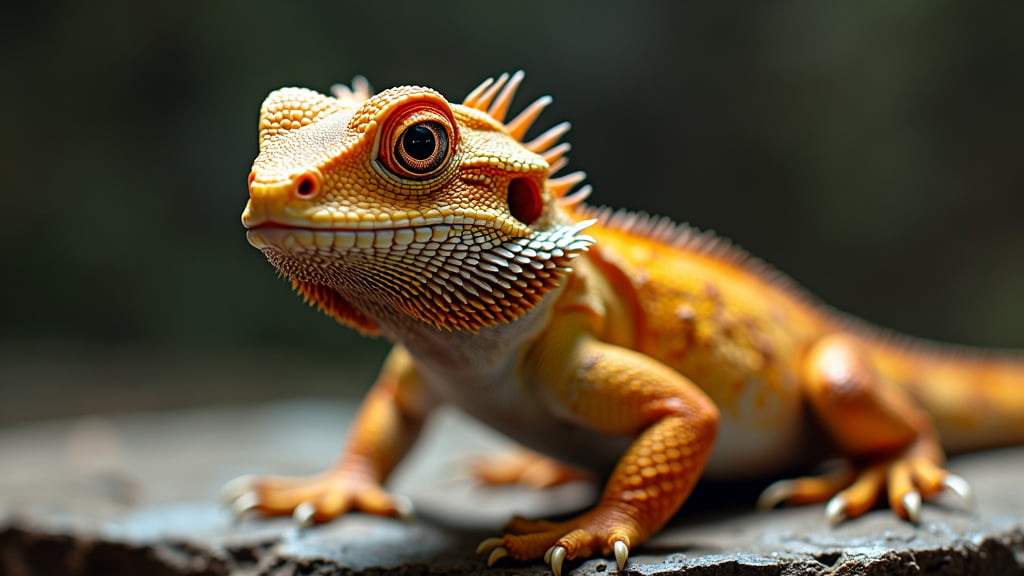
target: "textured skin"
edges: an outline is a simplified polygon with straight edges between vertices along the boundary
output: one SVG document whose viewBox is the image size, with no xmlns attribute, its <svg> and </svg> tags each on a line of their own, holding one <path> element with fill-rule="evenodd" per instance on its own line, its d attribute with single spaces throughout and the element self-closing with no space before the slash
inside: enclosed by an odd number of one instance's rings
<svg viewBox="0 0 1024 576">
<path fill-rule="evenodd" d="M 581 172 L 557 177 L 569 145 L 557 142 L 568 126 L 562 123 L 526 143 L 522 137 L 549 100 L 543 97 L 506 124 L 505 115 L 522 74 L 485 82 L 457 106 L 428 88 L 401 86 L 373 96 L 362 79 L 330 96 L 290 87 L 269 95 L 260 114 L 260 151 L 249 179 L 250 199 L 242 218 L 250 239 L 309 302 L 362 333 L 384 335 L 396 345 L 360 412 L 348 445 L 335 466 L 317 478 L 245 478 L 229 488 L 236 509 L 295 515 L 302 521 L 327 521 L 351 510 L 401 516 L 406 506 L 380 487 L 438 404 L 452 403 L 534 450 L 608 478 L 595 508 L 563 523 L 513 519 L 503 536 L 481 544 L 490 564 L 506 556 L 521 560 L 545 557 L 556 573 L 572 558 L 614 554 L 618 562 L 670 520 L 702 475 L 733 477 L 782 473 L 820 453 L 844 456 L 847 466 L 830 475 L 777 483 L 766 491 L 763 504 L 827 502 L 830 520 L 859 516 L 885 494 L 896 514 L 915 521 L 922 497 L 966 486 L 943 471 L 944 449 L 963 450 L 1024 441 L 1024 363 L 1017 357 L 922 344 L 872 328 L 825 308 L 780 274 L 715 237 L 660 219 L 585 206 Z M 492 482 L 546 485 L 578 478 L 584 473 L 537 454 L 520 455 L 503 466 L 481 464 L 478 476 Z"/>
</svg>

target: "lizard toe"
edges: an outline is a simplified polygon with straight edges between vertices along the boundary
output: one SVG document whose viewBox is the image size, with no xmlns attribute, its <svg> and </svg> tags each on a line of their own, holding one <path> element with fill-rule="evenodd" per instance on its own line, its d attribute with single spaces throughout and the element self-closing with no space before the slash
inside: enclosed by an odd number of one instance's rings
<svg viewBox="0 0 1024 576">
<path fill-rule="evenodd" d="M 860 471 L 853 482 L 830 498 L 826 507 L 826 518 L 832 526 L 849 519 L 860 517 L 873 507 L 885 489 L 887 465 L 883 464 L 876 464 Z"/>
<path fill-rule="evenodd" d="M 849 464 L 829 474 L 780 481 L 772 484 L 765 489 L 758 500 L 758 508 L 769 509 L 782 504 L 795 505 L 826 502 L 825 517 L 833 525 L 861 516 L 873 508 L 883 495 L 887 496 L 889 506 L 897 516 L 915 524 L 919 522 L 923 502 L 947 490 L 954 494 L 967 504 L 971 499 L 971 490 L 966 481 L 947 472 L 930 459 L 909 450 L 904 454 L 859 467 Z"/>
<path fill-rule="evenodd" d="M 628 560 L 631 543 L 641 539 L 640 533 L 635 527 L 621 525 L 622 517 L 606 510 L 597 509 L 564 522 L 534 521 L 516 517 L 509 524 L 509 528 L 504 536 L 489 538 L 481 542 L 476 553 L 488 555 L 488 566 L 505 557 L 522 561 L 542 558 L 551 568 L 553 573 L 560 574 L 566 562 L 590 557 L 596 554 L 614 555 L 617 564 L 621 570 Z"/>
<path fill-rule="evenodd" d="M 816 503 L 827 501 L 856 480 L 857 471 L 853 466 L 846 464 L 835 470 L 822 475 L 777 481 L 767 487 L 761 494 L 757 502 L 757 507 L 762 510 L 772 509 L 780 505 L 798 505 Z"/>
<path fill-rule="evenodd" d="M 407 498 L 389 494 L 378 485 L 365 479 L 337 473 L 327 473 L 316 476 L 302 477 L 249 476 L 236 479 L 224 487 L 223 494 L 234 517 L 239 518 L 252 512 L 265 516 L 292 516 L 299 526 L 328 522 L 352 510 L 378 515 L 407 518 L 412 516 L 412 506 Z"/>
</svg>

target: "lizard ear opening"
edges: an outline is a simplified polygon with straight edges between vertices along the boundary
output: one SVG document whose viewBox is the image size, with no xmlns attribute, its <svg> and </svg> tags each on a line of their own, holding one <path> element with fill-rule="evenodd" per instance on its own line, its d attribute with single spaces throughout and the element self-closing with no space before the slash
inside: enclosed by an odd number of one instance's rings
<svg viewBox="0 0 1024 576">
<path fill-rule="evenodd" d="M 543 212 L 543 203 L 539 187 L 533 179 L 527 177 L 513 178 L 509 183 L 508 188 L 507 201 L 511 215 L 522 223 L 529 225 L 536 221 Z"/>
</svg>

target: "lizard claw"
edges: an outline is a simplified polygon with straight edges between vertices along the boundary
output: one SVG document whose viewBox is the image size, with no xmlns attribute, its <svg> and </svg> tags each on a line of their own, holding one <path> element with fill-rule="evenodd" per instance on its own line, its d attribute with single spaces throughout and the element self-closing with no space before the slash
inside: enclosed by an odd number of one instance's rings
<svg viewBox="0 0 1024 576">
<path fill-rule="evenodd" d="M 260 501 L 256 492 L 252 491 L 248 491 L 242 493 L 233 499 L 229 504 L 232 517 L 235 522 L 241 521 L 246 514 L 251 511 L 258 508 Z"/>
<path fill-rule="evenodd" d="M 628 545 L 623 540 L 616 540 L 613 545 L 613 549 L 619 571 L 623 570 L 628 559 L 629 551 Z"/>
<path fill-rule="evenodd" d="M 509 550 L 503 544 L 504 540 L 500 537 L 492 537 L 484 540 L 479 544 L 476 550 L 476 554 L 483 554 L 489 552 L 486 564 L 489 567 L 493 566 L 495 563 L 509 555 Z"/>
<path fill-rule="evenodd" d="M 499 560 L 507 556 L 509 552 L 504 546 L 498 546 L 493 549 L 488 557 L 487 564 L 488 568 L 492 566 Z"/>
<path fill-rule="evenodd" d="M 545 555 L 545 562 L 549 564 L 554 575 L 555 576 L 561 576 L 562 568 L 567 555 L 567 549 L 563 546 L 554 546 L 549 548 Z"/>
<path fill-rule="evenodd" d="M 968 482 L 963 477 L 953 474 L 947 474 L 941 483 L 944 489 L 956 495 L 963 503 L 966 508 L 973 509 L 975 505 L 974 493 Z"/>
<path fill-rule="evenodd" d="M 908 521 L 915 525 L 919 524 L 922 505 L 922 498 L 920 492 L 912 490 L 905 494 L 901 500 L 903 507 L 906 512 Z"/>
<path fill-rule="evenodd" d="M 404 521 L 409 522 L 415 519 L 415 511 L 411 500 L 406 496 L 399 494 L 393 494 L 392 496 L 394 504 L 394 507 L 398 515 L 398 518 Z"/>
<path fill-rule="evenodd" d="M 252 492 L 252 484 L 254 477 L 249 475 L 244 475 L 233 479 L 225 484 L 221 489 L 220 496 L 222 503 L 227 506 L 233 507 L 235 502 L 247 494 Z"/>
<path fill-rule="evenodd" d="M 484 540 L 479 544 L 476 550 L 476 554 L 482 554 L 490 551 L 502 545 L 503 541 L 503 538 L 497 537 L 492 537 Z"/>
<path fill-rule="evenodd" d="M 302 529 L 310 527 L 314 522 L 314 516 L 316 512 L 315 506 L 310 502 L 306 501 L 301 503 L 296 506 L 293 512 L 292 517 L 297 526 Z"/>
<path fill-rule="evenodd" d="M 836 526 L 845 520 L 847 516 L 846 512 L 847 504 L 845 498 L 841 495 L 836 495 L 828 501 L 825 511 L 826 518 L 830 526 Z"/>
<path fill-rule="evenodd" d="M 757 510 L 771 510 L 789 499 L 795 491 L 795 481 L 791 480 L 780 480 L 771 484 L 762 492 L 757 501 L 756 506 Z"/>
</svg>

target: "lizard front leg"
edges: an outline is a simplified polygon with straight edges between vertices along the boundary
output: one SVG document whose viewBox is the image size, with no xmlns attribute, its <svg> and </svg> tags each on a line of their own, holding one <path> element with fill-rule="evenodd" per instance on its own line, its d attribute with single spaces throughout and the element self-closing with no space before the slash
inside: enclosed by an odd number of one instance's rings
<svg viewBox="0 0 1024 576">
<path fill-rule="evenodd" d="M 554 414 L 600 433 L 635 437 L 614 468 L 596 507 L 578 517 L 562 522 L 530 521 L 516 517 L 508 526 L 506 535 L 484 541 L 478 551 L 489 553 L 489 565 L 506 555 L 520 561 L 544 557 L 558 576 L 565 560 L 614 553 L 620 568 L 625 562 L 630 548 L 639 545 L 663 526 L 683 504 L 703 471 L 716 436 L 719 411 L 698 387 L 674 370 L 642 354 L 596 340 L 583 331 L 576 337 L 573 330 L 553 330 L 535 348 L 537 357 L 527 358 L 536 376 L 551 384 L 542 391 Z"/>
<path fill-rule="evenodd" d="M 944 454 L 930 418 L 904 389 L 883 377 L 875 368 L 859 340 L 847 335 L 837 334 L 821 339 L 807 354 L 802 375 L 803 386 L 810 405 L 848 461 L 845 467 L 832 474 L 782 481 L 770 486 L 761 497 L 758 507 L 767 508 L 782 502 L 797 504 L 827 501 L 826 514 L 832 523 L 864 515 L 887 490 L 890 507 L 901 517 L 916 523 L 919 517 L 922 497 L 927 498 L 948 489 L 969 500 L 969 489 L 965 481 L 943 470 Z"/>
<path fill-rule="evenodd" d="M 397 346 L 389 356 L 376 383 L 365 398 L 353 425 L 348 442 L 340 457 L 330 469 L 318 475 L 307 477 L 247 476 L 233 480 L 224 487 L 224 496 L 237 516 L 253 510 L 267 516 L 293 515 L 300 524 L 327 522 L 349 511 L 356 511 L 385 516 L 409 516 L 412 507 L 406 499 L 388 493 L 380 486 L 411 446 L 418 435 L 427 414 L 433 405 L 422 392 L 408 354 Z"/>
</svg>

